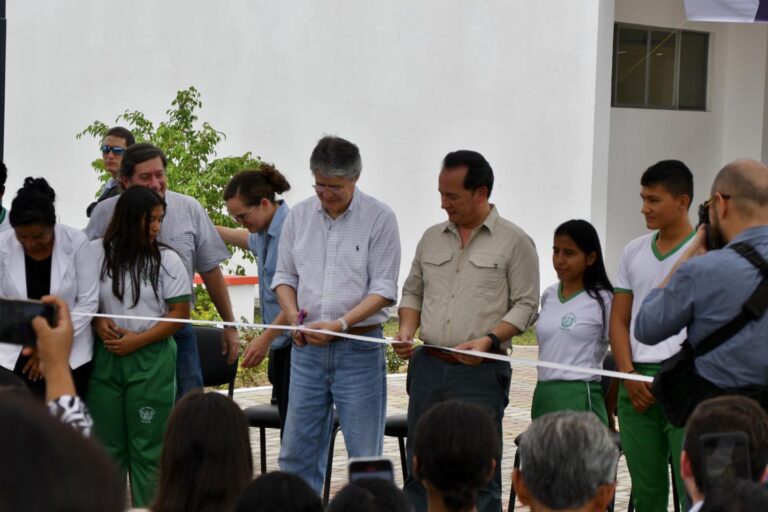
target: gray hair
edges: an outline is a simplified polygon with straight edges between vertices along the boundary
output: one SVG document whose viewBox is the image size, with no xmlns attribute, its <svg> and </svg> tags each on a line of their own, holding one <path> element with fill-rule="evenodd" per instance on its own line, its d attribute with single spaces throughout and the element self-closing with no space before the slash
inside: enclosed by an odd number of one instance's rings
<svg viewBox="0 0 768 512">
<path fill-rule="evenodd" d="M 523 481 L 533 497 L 548 508 L 557 510 L 581 507 L 594 497 L 601 485 L 615 483 L 619 454 L 619 449 L 610 432 L 593 413 L 564 411 L 544 415 L 532 423 L 523 435 L 520 442 L 520 469 Z"/>
<path fill-rule="evenodd" d="M 340 176 L 346 179 L 354 179 L 360 175 L 362 168 L 361 156 L 358 147 L 354 144 L 344 139 L 333 136 L 326 136 L 319 140 L 310 157 L 310 168 L 313 174 L 317 174 L 328 177 Z"/>
</svg>

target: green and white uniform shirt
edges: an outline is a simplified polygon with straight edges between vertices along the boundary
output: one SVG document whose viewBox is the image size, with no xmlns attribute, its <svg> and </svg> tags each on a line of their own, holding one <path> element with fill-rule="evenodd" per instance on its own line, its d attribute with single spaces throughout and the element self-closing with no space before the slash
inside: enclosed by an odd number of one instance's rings
<svg viewBox="0 0 768 512">
<path fill-rule="evenodd" d="M 112 291 L 112 278 L 106 277 L 100 281 L 99 298 L 99 313 L 136 316 L 158 319 L 166 315 L 169 309 L 168 304 L 190 302 L 190 284 L 186 269 L 180 257 L 174 250 L 167 248 L 161 248 L 161 265 L 159 273 L 156 297 L 148 276 L 143 279 L 140 288 L 140 299 L 135 307 L 131 307 L 134 301 L 133 292 L 129 273 L 124 276 L 124 300 L 122 304 Z M 130 331 L 140 333 L 152 328 L 159 320 L 142 320 L 114 318 L 115 325 Z M 99 248 L 98 264 L 100 269 L 104 258 L 104 252 L 101 238 L 90 242 Z"/>
<path fill-rule="evenodd" d="M 0 207 L 0 233 L 1 233 L 12 228 L 9 221 L 9 211 L 4 207 Z"/>
<path fill-rule="evenodd" d="M 597 300 L 583 290 L 566 301 L 561 295 L 561 283 L 556 283 L 545 290 L 541 298 L 541 310 L 536 325 L 536 331 L 539 347 L 539 360 L 591 369 L 602 369 L 603 361 L 608 349 L 608 321 L 610 317 L 612 294 L 606 290 L 600 292 L 605 305 L 605 317 Z M 564 370 L 538 367 L 538 381 L 566 380 L 571 381 L 600 381 L 600 376 Z"/>
<path fill-rule="evenodd" d="M 686 339 L 687 333 L 685 327 L 677 334 L 653 346 L 640 343 L 634 335 L 635 327 L 635 321 L 643 301 L 650 291 L 657 286 L 664 280 L 680 257 L 687 249 L 695 234 L 694 230 L 690 235 L 671 251 L 663 255 L 658 250 L 656 246 L 658 232 L 649 234 L 636 239 L 627 244 L 620 261 L 619 270 L 615 285 L 615 293 L 631 293 L 633 298 L 630 327 L 630 337 L 632 361 L 639 363 L 658 363 L 670 357 L 679 351 L 681 343 Z"/>
</svg>

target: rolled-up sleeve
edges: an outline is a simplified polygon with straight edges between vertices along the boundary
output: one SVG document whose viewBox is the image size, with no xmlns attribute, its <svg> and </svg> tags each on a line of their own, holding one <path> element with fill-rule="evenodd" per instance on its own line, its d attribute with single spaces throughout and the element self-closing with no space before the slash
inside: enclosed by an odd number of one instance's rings
<svg viewBox="0 0 768 512">
<path fill-rule="evenodd" d="M 368 270 L 369 280 L 367 293 L 379 295 L 395 304 L 398 295 L 397 282 L 399 272 L 401 255 L 400 240 L 397 221 L 393 211 L 387 209 L 377 218 L 371 234 L 368 264 Z"/>
<path fill-rule="evenodd" d="M 695 281 L 687 265 L 683 264 L 675 273 L 666 288 L 654 288 L 645 298 L 636 317 L 634 327 L 634 336 L 640 342 L 649 345 L 655 345 L 680 332 L 682 328 L 686 327 L 692 318 L 693 314 L 693 288 Z"/>
<path fill-rule="evenodd" d="M 534 245 L 531 239 L 526 236 L 520 239 L 513 248 L 512 256 L 507 273 L 509 292 L 509 302 L 511 307 L 501 320 L 515 326 L 522 332 L 529 327 L 535 318 L 539 301 L 539 288 L 540 282 L 538 256 Z"/>
<path fill-rule="evenodd" d="M 218 266 L 225 260 L 229 258 L 231 254 L 221 238 L 218 234 L 212 222 L 205 211 L 199 203 L 195 201 L 192 207 L 193 222 L 195 223 L 195 238 L 194 267 L 198 272 L 203 273 L 207 272 Z"/>
<path fill-rule="evenodd" d="M 278 255 L 276 268 L 274 276 L 272 280 L 271 289 L 274 290 L 281 285 L 287 285 L 297 290 L 299 281 L 298 274 L 294 259 L 293 251 L 293 247 L 296 234 L 295 223 L 297 209 L 292 209 L 288 214 L 283 225 L 278 246 Z"/>
</svg>

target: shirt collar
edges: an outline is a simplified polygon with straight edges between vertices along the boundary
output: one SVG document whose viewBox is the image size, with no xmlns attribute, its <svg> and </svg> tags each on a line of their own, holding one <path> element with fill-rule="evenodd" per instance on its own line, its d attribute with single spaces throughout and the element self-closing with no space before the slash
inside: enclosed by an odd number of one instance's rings
<svg viewBox="0 0 768 512">
<path fill-rule="evenodd" d="M 275 212 L 268 228 L 267 233 L 270 237 L 275 237 L 279 235 L 281 231 L 283 222 L 285 219 L 290 209 L 283 199 L 276 202 L 280 205 Z"/>
<path fill-rule="evenodd" d="M 362 199 L 361 198 L 362 193 L 356 185 L 355 187 L 352 199 L 349 205 L 346 210 L 337 217 L 337 219 L 343 217 L 348 213 L 356 208 L 360 203 Z M 330 217 L 323 207 L 319 197 L 316 196 L 315 198 L 317 202 L 317 211 L 329 218 Z"/>
<path fill-rule="evenodd" d="M 491 208 L 489 213 L 484 220 L 482 224 L 474 230 L 478 230 L 484 227 L 488 230 L 491 235 L 492 235 L 499 217 L 498 211 L 492 203 L 490 206 Z M 443 228 L 443 232 L 448 231 L 458 234 L 458 228 L 455 223 L 449 222 L 451 221 L 446 221 Z"/>
<path fill-rule="evenodd" d="M 742 242 L 747 242 L 755 239 L 762 238 L 768 236 L 768 225 L 757 226 L 748 228 L 739 233 L 728 245 L 729 246 L 735 243 Z"/>
</svg>

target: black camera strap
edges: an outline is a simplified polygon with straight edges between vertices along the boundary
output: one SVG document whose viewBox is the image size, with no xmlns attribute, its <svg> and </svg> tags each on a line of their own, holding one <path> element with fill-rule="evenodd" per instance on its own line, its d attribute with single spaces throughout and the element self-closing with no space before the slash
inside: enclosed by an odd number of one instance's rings
<svg viewBox="0 0 768 512">
<path fill-rule="evenodd" d="M 739 314 L 729 322 L 719 328 L 699 343 L 694 350 L 695 357 L 700 357 L 713 350 L 736 334 L 748 323 L 761 317 L 768 308 L 768 263 L 750 244 L 739 242 L 728 247 L 734 250 L 746 259 L 753 265 L 760 270 L 763 278 L 759 285 L 743 305 Z"/>
</svg>

